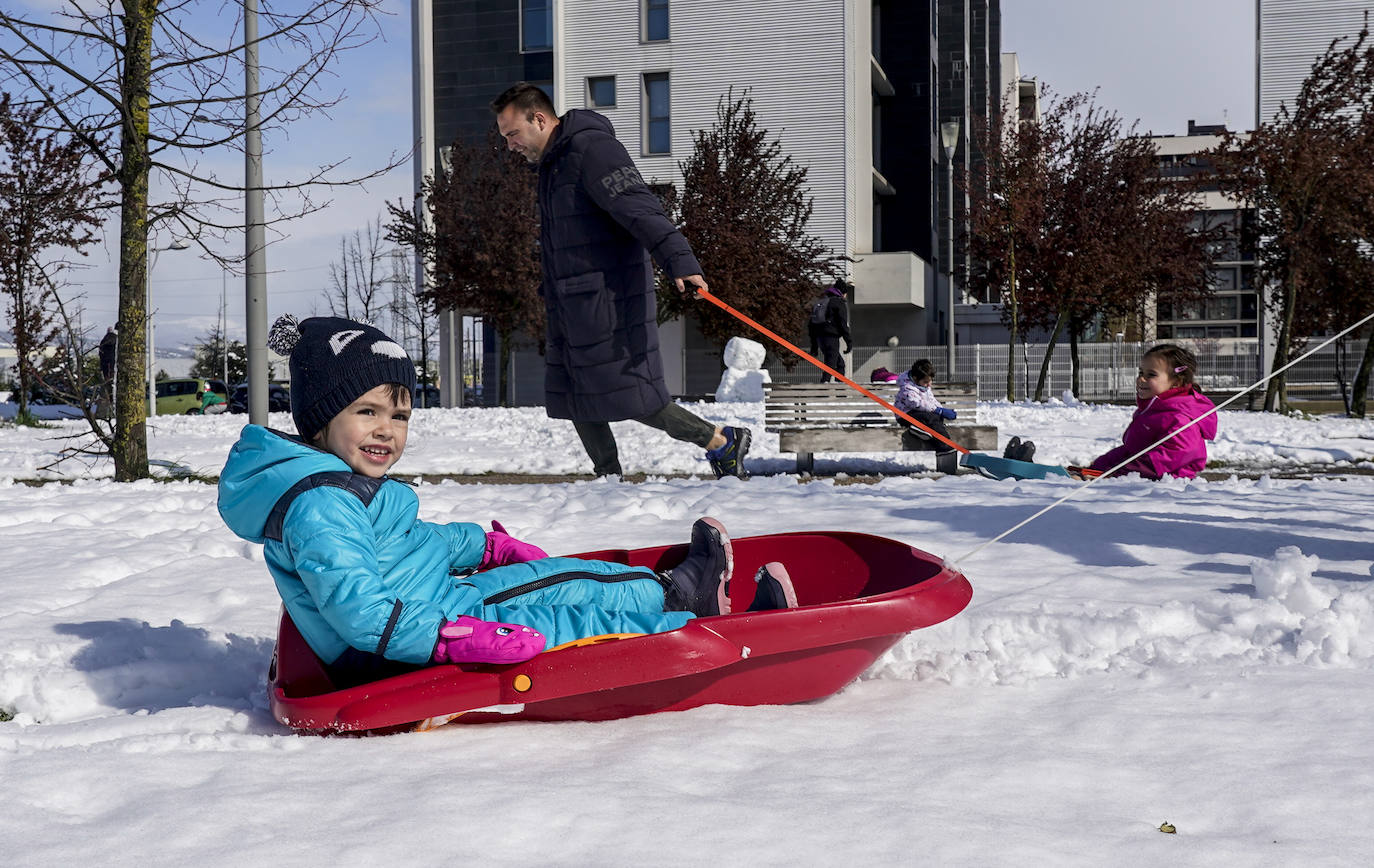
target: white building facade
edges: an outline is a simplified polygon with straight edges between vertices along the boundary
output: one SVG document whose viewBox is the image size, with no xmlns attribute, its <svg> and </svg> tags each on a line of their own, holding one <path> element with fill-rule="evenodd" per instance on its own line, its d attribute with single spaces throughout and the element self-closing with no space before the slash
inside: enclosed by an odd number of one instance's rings
<svg viewBox="0 0 1374 868">
<path fill-rule="evenodd" d="M 1356 36 L 1365 24 L 1367 14 L 1374 17 L 1374 2 L 1370 0 L 1256 0 L 1257 26 L 1256 126 L 1274 119 L 1282 103 L 1291 106 L 1314 61 L 1326 51 L 1333 39 Z"/>
</svg>

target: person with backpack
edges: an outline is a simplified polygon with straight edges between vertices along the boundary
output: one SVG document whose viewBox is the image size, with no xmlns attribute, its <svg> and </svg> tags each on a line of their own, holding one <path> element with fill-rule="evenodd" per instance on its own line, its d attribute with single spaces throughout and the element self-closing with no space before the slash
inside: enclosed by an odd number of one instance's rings
<svg viewBox="0 0 1374 868">
<path fill-rule="evenodd" d="M 850 285 L 842 279 L 826 289 L 824 295 L 812 304 L 808 327 L 811 355 L 820 357 L 825 364 L 842 374 L 846 373 L 845 363 L 840 351 L 840 340 L 844 340 L 844 353 L 852 353 L 852 343 L 845 295 Z M 821 382 L 829 382 L 833 380 L 830 374 L 823 372 Z"/>
</svg>

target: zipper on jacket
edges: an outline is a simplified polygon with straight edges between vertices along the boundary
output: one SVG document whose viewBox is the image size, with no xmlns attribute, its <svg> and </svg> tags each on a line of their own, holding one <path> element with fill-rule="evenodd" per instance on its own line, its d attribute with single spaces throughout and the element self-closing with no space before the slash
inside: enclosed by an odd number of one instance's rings
<svg viewBox="0 0 1374 868">
<path fill-rule="evenodd" d="M 582 571 L 574 571 L 543 577 L 534 581 L 503 590 L 491 595 L 483 600 L 483 605 L 496 605 L 522 595 L 546 588 L 563 582 L 581 579 L 589 579 L 610 583 L 628 581 L 638 579 L 653 579 L 639 572 L 630 572 L 614 574 L 605 574 Z"/>
</svg>

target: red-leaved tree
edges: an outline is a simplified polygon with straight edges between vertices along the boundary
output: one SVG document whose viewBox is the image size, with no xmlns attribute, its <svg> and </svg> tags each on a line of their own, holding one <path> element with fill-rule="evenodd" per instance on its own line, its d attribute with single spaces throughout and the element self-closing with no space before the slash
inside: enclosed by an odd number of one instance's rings
<svg viewBox="0 0 1374 868">
<path fill-rule="evenodd" d="M 505 149 L 493 126 L 484 145 L 455 141 L 449 152 L 448 168 L 423 182 L 422 197 L 431 217 L 427 219 L 401 203 L 387 203 L 392 221 L 386 225 L 387 238 L 415 249 L 423 257 L 431 282 L 422 299 L 434 307 L 481 315 L 500 337 L 502 371 L 507 370 L 512 342 L 517 334 L 541 341 L 545 326 L 543 301 L 539 294 L 542 277 L 538 251 L 539 224 L 537 219 L 535 176 L 524 159 Z M 509 378 L 502 377 L 502 404 L 509 404 Z"/>
</svg>

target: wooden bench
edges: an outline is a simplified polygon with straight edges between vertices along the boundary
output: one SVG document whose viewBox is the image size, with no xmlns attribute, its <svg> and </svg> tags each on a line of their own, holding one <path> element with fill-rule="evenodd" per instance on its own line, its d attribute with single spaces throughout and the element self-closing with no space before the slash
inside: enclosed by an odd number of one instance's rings
<svg viewBox="0 0 1374 868">
<path fill-rule="evenodd" d="M 905 452 L 902 433 L 891 411 L 845 384 L 836 383 L 770 384 L 766 386 L 765 429 L 780 434 L 780 452 L 797 454 L 798 473 L 811 473 L 814 468 L 814 454 L 818 452 Z M 952 384 L 934 389 L 941 404 L 958 412 L 958 418 L 946 424 L 952 441 L 970 450 L 996 450 L 997 427 L 977 424 L 976 390 L 974 384 Z M 895 403 L 896 383 L 866 384 L 870 390 L 890 403 Z M 921 442 L 925 449 L 933 449 L 938 442 L 933 439 Z"/>
</svg>

